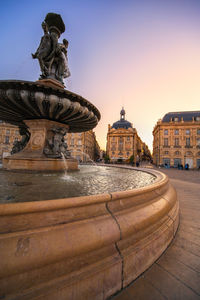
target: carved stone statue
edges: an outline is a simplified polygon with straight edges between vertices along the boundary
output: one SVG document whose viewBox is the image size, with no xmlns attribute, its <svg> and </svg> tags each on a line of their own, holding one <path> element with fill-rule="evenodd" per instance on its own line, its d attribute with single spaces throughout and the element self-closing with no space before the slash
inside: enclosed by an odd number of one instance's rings
<svg viewBox="0 0 200 300">
<path fill-rule="evenodd" d="M 44 35 L 41 39 L 40 45 L 34 55 L 33 53 L 32 56 L 34 59 L 37 58 L 39 62 L 41 71 L 42 72 L 41 77 L 42 78 L 44 78 L 49 75 L 49 67 L 50 61 L 47 60 L 47 59 L 51 52 L 51 38 L 49 33 L 48 32 L 48 28 L 46 23 L 44 22 L 42 22 L 42 27 L 44 31 Z"/>
<path fill-rule="evenodd" d="M 52 128 L 48 133 L 48 137 L 46 143 L 46 145 L 44 149 L 44 153 L 47 157 L 54 158 L 62 158 L 62 152 L 66 159 L 71 157 L 71 155 L 67 148 L 67 144 L 64 139 L 64 137 L 67 132 L 67 130 L 63 128 Z"/>
<path fill-rule="evenodd" d="M 65 39 L 63 39 L 63 43 L 57 43 L 60 36 L 65 30 L 65 26 L 63 21 L 60 15 L 52 13 L 48 13 L 46 17 L 44 23 L 43 21 L 42 26 L 44 33 L 43 37 L 41 39 L 40 44 L 36 52 L 32 56 L 34 59 L 37 58 L 40 64 L 41 74 L 40 79 L 50 78 L 57 80 L 63 84 L 63 79 L 69 77 L 70 73 L 68 65 L 67 51 L 68 45 L 68 41 Z"/>
<path fill-rule="evenodd" d="M 13 147 L 11 151 L 11 155 L 12 154 L 19 152 L 24 149 L 30 138 L 30 132 L 24 127 L 20 127 L 19 130 L 19 132 L 22 137 L 21 141 L 15 141 L 13 145 Z"/>
</svg>

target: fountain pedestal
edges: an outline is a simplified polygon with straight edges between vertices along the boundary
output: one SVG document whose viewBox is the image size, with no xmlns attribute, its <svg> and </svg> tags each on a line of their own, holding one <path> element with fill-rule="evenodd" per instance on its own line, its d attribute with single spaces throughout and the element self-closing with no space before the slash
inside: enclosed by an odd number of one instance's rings
<svg viewBox="0 0 200 300">
<path fill-rule="evenodd" d="M 65 150 L 63 141 L 61 139 L 69 129 L 68 125 L 59 123 L 54 121 L 43 119 L 37 119 L 35 120 L 24 120 L 24 122 L 27 126 L 30 133 L 30 138 L 27 144 L 23 150 L 17 153 L 7 157 L 3 159 L 3 166 L 5 169 L 12 170 L 50 171 L 71 170 L 78 170 L 78 160 L 71 158 L 63 159 L 61 153 L 61 147 L 63 147 L 63 153 Z"/>
</svg>

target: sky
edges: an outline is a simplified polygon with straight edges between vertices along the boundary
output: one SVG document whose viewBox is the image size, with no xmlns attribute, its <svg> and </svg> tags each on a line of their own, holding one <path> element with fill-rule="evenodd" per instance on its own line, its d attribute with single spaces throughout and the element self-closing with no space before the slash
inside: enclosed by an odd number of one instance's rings
<svg viewBox="0 0 200 300">
<path fill-rule="evenodd" d="M 43 34 L 41 24 L 48 12 L 60 13 L 66 26 L 66 31 L 62 35 L 60 41 L 65 38 L 69 41 L 68 58 L 71 75 L 65 82 L 67 89 L 82 96 L 94 104 L 99 110 L 101 114 L 101 120 L 94 130 L 101 149 L 105 149 L 108 125 L 120 119 L 120 111 L 123 105 L 126 112 L 126 119 L 133 124 L 142 140 L 152 149 L 153 136 L 152 132 L 156 122 L 168 112 L 179 111 L 191 111 L 200 110 L 200 0 L 81 0 L 34 0 L 0 0 L 0 9 L 1 13 L 0 24 L 1 47 L 0 54 L 0 80 L 13 79 L 35 81 L 39 78 L 40 72 L 37 60 L 33 60 L 31 56 L 36 50 Z"/>
</svg>

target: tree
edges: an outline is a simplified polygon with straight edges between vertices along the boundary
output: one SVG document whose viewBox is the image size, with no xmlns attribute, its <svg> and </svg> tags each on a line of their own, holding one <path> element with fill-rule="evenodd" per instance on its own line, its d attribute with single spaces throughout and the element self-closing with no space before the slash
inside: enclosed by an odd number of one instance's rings
<svg viewBox="0 0 200 300">
<path fill-rule="evenodd" d="M 110 158 L 109 155 L 106 154 L 104 157 L 104 159 L 105 163 L 109 163 L 110 162 Z"/>
<path fill-rule="evenodd" d="M 129 159 L 130 164 L 132 164 L 133 166 L 134 162 L 134 155 L 131 155 Z"/>
</svg>

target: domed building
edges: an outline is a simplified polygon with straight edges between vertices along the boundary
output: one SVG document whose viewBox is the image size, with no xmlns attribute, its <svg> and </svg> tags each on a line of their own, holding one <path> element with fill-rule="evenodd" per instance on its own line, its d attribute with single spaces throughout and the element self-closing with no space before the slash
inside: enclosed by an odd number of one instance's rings
<svg viewBox="0 0 200 300">
<path fill-rule="evenodd" d="M 143 160 L 141 159 L 145 157 L 145 159 L 151 158 L 150 152 L 146 144 L 142 142 L 142 141 L 138 135 L 136 130 L 130 122 L 125 119 L 125 111 L 123 107 L 120 113 L 120 120 L 114 122 L 112 126 L 110 124 L 108 125 L 107 142 L 106 152 L 109 157 L 111 162 L 123 161 L 127 161 L 133 155 L 134 164 L 137 159 Z"/>
<path fill-rule="evenodd" d="M 121 128 L 127 129 L 129 128 L 133 128 L 131 123 L 126 120 L 125 119 L 125 111 L 123 107 L 120 113 L 120 120 L 114 123 L 113 122 L 112 128 L 116 129 Z"/>
</svg>

